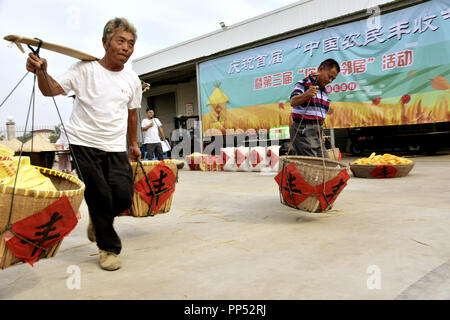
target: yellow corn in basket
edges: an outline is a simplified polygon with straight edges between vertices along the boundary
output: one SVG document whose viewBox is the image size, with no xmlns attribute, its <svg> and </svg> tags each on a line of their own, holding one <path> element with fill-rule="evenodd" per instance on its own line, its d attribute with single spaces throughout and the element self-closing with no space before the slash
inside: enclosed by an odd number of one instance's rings
<svg viewBox="0 0 450 320">
<path fill-rule="evenodd" d="M 300 210 L 311 212 L 324 212 L 331 209 L 332 204 L 345 186 L 349 177 L 347 172 L 348 166 L 344 163 L 333 160 L 306 156 L 280 156 L 279 174 L 275 179 L 279 186 L 281 204 Z"/>
<path fill-rule="evenodd" d="M 390 154 L 378 155 L 373 153 L 367 158 L 362 158 L 350 163 L 350 168 L 355 177 L 366 178 L 392 178 L 405 177 L 414 168 L 414 162 L 408 159 Z"/>
<path fill-rule="evenodd" d="M 175 185 L 178 180 L 178 169 L 177 167 L 178 161 L 167 160 L 161 161 L 147 161 L 131 162 L 135 186 L 135 190 L 131 209 L 127 212 L 120 215 L 122 216 L 145 217 L 169 212 L 175 191 Z"/>
<path fill-rule="evenodd" d="M 78 212 L 80 206 L 83 200 L 85 187 L 84 183 L 74 176 L 46 168 L 36 167 L 42 174 L 50 179 L 55 187 L 59 191 L 45 191 L 16 188 L 15 191 L 10 223 L 12 224 L 29 217 L 47 207 L 66 195 L 74 212 Z M 0 233 L 7 228 L 13 192 L 13 187 L 0 185 Z M 0 269 L 4 269 L 21 261 L 20 259 L 14 256 L 7 246 L 5 240 L 5 234 L 0 234 Z M 55 256 L 59 247 L 63 241 L 61 240 L 46 251 L 45 255 L 40 258 L 49 258 Z"/>
</svg>

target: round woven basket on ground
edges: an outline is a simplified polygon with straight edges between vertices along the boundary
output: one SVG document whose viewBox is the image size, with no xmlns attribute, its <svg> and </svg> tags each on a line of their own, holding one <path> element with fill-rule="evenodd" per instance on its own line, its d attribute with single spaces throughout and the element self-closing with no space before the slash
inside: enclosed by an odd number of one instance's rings
<svg viewBox="0 0 450 320">
<path fill-rule="evenodd" d="M 124 216 L 143 217 L 152 216 L 156 214 L 166 213 L 170 211 L 175 189 L 175 185 L 178 180 L 178 171 L 177 164 L 173 162 L 167 163 L 163 161 L 141 161 L 142 167 L 140 166 L 138 162 L 132 162 L 133 175 L 135 184 L 135 192 L 133 198 L 132 206 L 128 213 L 120 214 Z M 139 187 L 136 185 L 140 184 L 141 188 L 147 188 L 147 195 L 151 192 L 151 188 L 148 188 L 148 183 L 152 184 L 152 188 L 157 192 L 158 183 L 157 178 L 160 177 L 159 169 L 155 169 L 161 165 L 165 167 L 163 174 L 172 175 L 170 176 L 176 180 L 171 181 L 162 188 L 164 192 L 160 196 L 156 196 L 154 201 L 163 199 L 156 209 L 156 203 L 148 203 L 148 197 L 147 201 L 139 191 Z M 156 170 L 155 175 L 153 179 L 147 175 L 153 170 Z M 166 192 L 171 195 L 164 199 L 164 193 Z"/>
<path fill-rule="evenodd" d="M 183 168 L 185 163 L 183 162 L 185 161 L 181 161 L 176 164 L 178 170 L 184 169 Z"/>
<path fill-rule="evenodd" d="M 350 162 L 350 168 L 355 177 L 366 178 L 394 178 L 403 177 L 409 174 L 413 167 L 414 167 L 414 163 L 408 164 L 400 164 L 378 165 L 365 165 L 351 164 Z"/>
<path fill-rule="evenodd" d="M 184 160 L 174 159 L 172 159 L 168 158 L 170 159 L 165 159 L 163 160 L 165 164 L 169 164 L 172 163 L 176 165 L 178 169 L 179 170 L 183 169 L 185 162 Z"/>
<path fill-rule="evenodd" d="M 282 156 L 280 158 L 279 173 L 290 164 L 293 164 L 303 178 L 313 188 L 325 183 L 336 177 L 344 171 L 347 171 L 348 167 L 346 164 L 333 160 L 313 157 L 301 156 Z M 311 195 L 295 208 L 301 210 L 309 212 L 323 212 L 330 209 L 330 207 L 325 210 L 321 208 L 320 202 L 316 195 Z M 280 195 L 282 204 L 292 207 L 294 207 L 286 202 L 284 198 Z"/>
<path fill-rule="evenodd" d="M 44 176 L 49 177 L 58 191 L 45 191 L 31 190 L 16 188 L 14 198 L 11 220 L 11 224 L 27 218 L 49 206 L 66 195 L 74 212 L 77 213 L 84 197 L 85 186 L 83 182 L 74 176 L 46 168 L 36 167 Z M 0 216 L 0 233 L 7 227 L 13 192 L 13 188 L 5 185 L 0 185 L 0 203 L 1 207 Z M 10 251 L 6 244 L 4 235 L 0 235 L 0 269 L 4 269 L 12 265 L 21 261 Z M 54 245 L 49 249 L 44 257 L 49 258 L 55 256 L 62 240 Z"/>
</svg>

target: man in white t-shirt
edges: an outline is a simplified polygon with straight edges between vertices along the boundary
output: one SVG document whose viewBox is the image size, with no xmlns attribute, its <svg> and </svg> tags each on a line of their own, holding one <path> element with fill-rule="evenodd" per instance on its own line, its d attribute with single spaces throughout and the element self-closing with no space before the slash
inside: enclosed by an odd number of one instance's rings
<svg viewBox="0 0 450 320">
<path fill-rule="evenodd" d="M 131 206 L 134 190 L 132 170 L 129 160 L 134 161 L 141 156 L 137 141 L 137 127 L 138 123 L 137 108 L 140 108 L 142 93 L 141 82 L 133 70 L 123 67 L 134 51 L 134 45 L 137 38 L 135 27 L 124 18 L 114 18 L 105 25 L 102 40 L 105 51 L 104 57 L 98 61 L 84 61 L 76 63 L 64 74 L 54 79 L 46 73 L 47 61 L 30 53 L 26 67 L 28 71 L 37 73 L 39 88 L 44 96 L 66 95 L 72 90 L 76 95 L 72 113 L 66 129 L 78 174 L 85 184 L 85 198 L 95 234 L 89 239 L 96 240 L 99 251 L 101 268 L 109 271 L 118 270 L 122 266 L 118 256 L 121 250 L 121 242 L 113 226 L 114 218 Z M 126 144 L 127 136 L 129 149 L 128 155 Z"/>
<path fill-rule="evenodd" d="M 165 142 L 165 135 L 160 121 L 158 118 L 154 118 L 154 110 L 147 108 L 147 119 L 143 119 L 141 125 L 141 129 L 144 134 L 144 144 L 145 144 L 149 160 L 153 160 L 153 153 L 155 153 L 157 160 L 163 160 L 163 153 L 161 143 L 160 134 Z"/>
</svg>

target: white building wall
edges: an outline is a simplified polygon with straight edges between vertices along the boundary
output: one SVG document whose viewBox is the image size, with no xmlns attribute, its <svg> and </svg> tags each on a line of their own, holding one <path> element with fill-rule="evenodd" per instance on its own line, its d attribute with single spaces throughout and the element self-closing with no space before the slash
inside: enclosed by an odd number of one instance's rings
<svg viewBox="0 0 450 320">
<path fill-rule="evenodd" d="M 185 62 L 215 54 L 219 52 L 296 30 L 328 20 L 347 15 L 379 5 L 395 2 L 390 0 L 303 0 L 295 3 L 256 17 L 244 21 L 176 45 L 150 54 L 146 56 L 133 60 L 133 69 L 140 75 L 148 73 Z"/>
</svg>

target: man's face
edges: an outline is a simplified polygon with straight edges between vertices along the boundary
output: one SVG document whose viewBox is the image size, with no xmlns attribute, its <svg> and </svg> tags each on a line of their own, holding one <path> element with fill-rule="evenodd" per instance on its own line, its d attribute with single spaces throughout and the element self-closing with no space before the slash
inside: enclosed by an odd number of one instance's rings
<svg viewBox="0 0 450 320">
<path fill-rule="evenodd" d="M 134 50 L 135 39 L 133 35 L 129 32 L 117 29 L 114 34 L 109 44 L 107 42 L 105 38 L 103 40 L 103 45 L 106 51 L 106 55 L 108 55 L 111 60 L 120 65 L 124 65 L 128 60 L 132 54 Z"/>
<path fill-rule="evenodd" d="M 154 114 L 154 111 L 153 110 L 149 110 L 147 113 L 147 115 L 149 119 L 153 118 Z"/>
<path fill-rule="evenodd" d="M 334 81 L 338 75 L 338 72 L 336 68 L 334 67 L 330 69 L 327 69 L 323 67 L 319 67 L 319 71 L 318 69 L 319 75 L 317 81 L 318 84 L 324 87 Z"/>
</svg>

